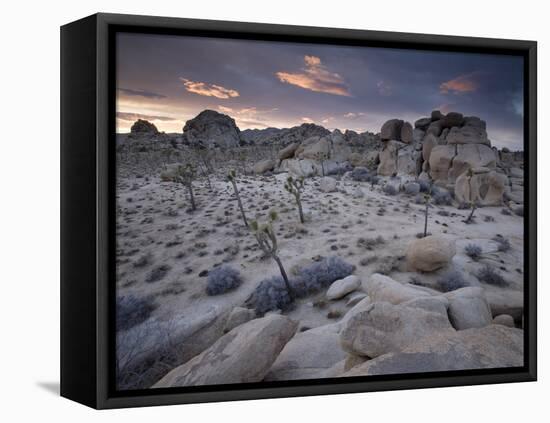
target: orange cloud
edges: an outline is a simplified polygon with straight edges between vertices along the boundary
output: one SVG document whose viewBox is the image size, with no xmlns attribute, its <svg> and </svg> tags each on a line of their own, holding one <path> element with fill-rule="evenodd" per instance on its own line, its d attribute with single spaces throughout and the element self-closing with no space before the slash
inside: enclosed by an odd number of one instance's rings
<svg viewBox="0 0 550 423">
<path fill-rule="evenodd" d="M 215 97 L 221 99 L 226 99 L 235 97 L 239 97 L 239 92 L 235 90 L 226 88 L 222 86 L 214 84 L 209 84 L 204 82 L 200 82 L 192 81 L 188 79 L 184 78 L 180 78 L 184 85 L 186 90 L 199 95 L 211 97 Z"/>
<path fill-rule="evenodd" d="M 472 73 L 461 75 L 451 80 L 444 82 L 440 85 L 440 92 L 444 94 L 453 93 L 458 94 L 463 93 L 472 92 L 476 91 L 479 85 L 475 78 L 477 72 L 472 72 Z"/>
<path fill-rule="evenodd" d="M 351 96 L 347 85 L 342 77 L 337 73 L 330 72 L 321 62 L 319 57 L 306 55 L 304 59 L 306 67 L 301 69 L 302 72 L 294 73 L 281 71 L 276 73 L 277 78 L 282 82 L 297 86 L 301 88 L 317 92 L 343 96 Z"/>
</svg>

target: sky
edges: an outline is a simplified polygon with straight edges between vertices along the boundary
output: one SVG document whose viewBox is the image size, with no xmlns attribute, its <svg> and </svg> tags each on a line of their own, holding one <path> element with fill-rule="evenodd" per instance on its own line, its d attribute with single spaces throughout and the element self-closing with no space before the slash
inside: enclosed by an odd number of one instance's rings
<svg viewBox="0 0 550 423">
<path fill-rule="evenodd" d="M 150 120 L 160 131 L 181 133 L 185 122 L 207 108 L 230 115 L 241 129 L 275 127 L 290 127 L 307 122 L 315 123 L 331 129 L 379 132 L 382 125 L 387 119 L 398 118 L 412 122 L 436 109 L 445 113 L 452 111 L 478 116 L 486 121 L 489 137 L 495 146 L 523 150 L 523 59 L 517 56 L 396 49 L 227 39 L 184 36 L 118 33 L 117 41 L 117 133 L 128 132 L 133 122 L 139 118 Z"/>
</svg>

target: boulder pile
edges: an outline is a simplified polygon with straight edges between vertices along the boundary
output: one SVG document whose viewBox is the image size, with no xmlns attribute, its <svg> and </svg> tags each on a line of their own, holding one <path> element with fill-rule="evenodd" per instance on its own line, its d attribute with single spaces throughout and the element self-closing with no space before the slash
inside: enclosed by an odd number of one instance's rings
<svg viewBox="0 0 550 423">
<path fill-rule="evenodd" d="M 397 119 L 391 119 L 383 124 L 380 134 L 383 145 L 379 155 L 380 161 L 377 171 L 380 176 L 414 178 L 429 181 L 454 193 L 459 204 L 475 204 L 483 206 L 499 206 L 507 199 L 519 203 L 523 203 L 523 155 L 510 152 L 504 148 L 501 152 L 492 147 L 486 131 L 486 122 L 475 116 L 464 116 L 460 113 L 452 112 L 445 115 L 438 111 L 433 111 L 430 117 L 423 117 L 414 122 L 414 130 L 410 123 Z"/>
</svg>

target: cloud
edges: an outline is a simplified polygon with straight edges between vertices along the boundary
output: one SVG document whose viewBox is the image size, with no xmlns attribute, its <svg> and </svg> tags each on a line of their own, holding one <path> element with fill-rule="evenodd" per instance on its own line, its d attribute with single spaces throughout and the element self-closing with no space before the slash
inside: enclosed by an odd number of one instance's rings
<svg viewBox="0 0 550 423">
<path fill-rule="evenodd" d="M 301 120 L 302 122 L 307 123 L 312 123 L 314 122 L 313 119 L 312 119 L 308 117 L 302 117 Z"/>
<path fill-rule="evenodd" d="M 217 107 L 220 112 L 227 114 L 234 118 L 240 129 L 246 128 L 263 127 L 268 128 L 270 125 L 271 118 L 270 113 L 278 111 L 278 108 L 262 109 L 252 106 L 250 107 L 236 108 L 219 105 Z"/>
<path fill-rule="evenodd" d="M 118 91 L 129 96 L 135 96 L 148 98 L 153 99 L 163 99 L 167 97 L 167 96 L 160 94 L 148 91 L 123 88 L 118 88 Z"/>
<path fill-rule="evenodd" d="M 343 117 L 349 119 L 356 119 L 360 117 L 365 115 L 365 113 L 363 112 L 349 112 L 345 114 L 344 113 Z"/>
<path fill-rule="evenodd" d="M 382 96 L 391 96 L 393 92 L 392 91 L 392 86 L 387 83 L 384 81 L 379 81 L 377 84 L 378 93 Z"/>
<path fill-rule="evenodd" d="M 116 112 L 116 118 L 125 121 L 129 121 L 133 122 L 139 119 L 142 119 L 150 121 L 157 121 L 166 122 L 177 121 L 174 118 L 166 116 L 162 116 L 143 114 L 139 113 L 123 112 Z"/>
<path fill-rule="evenodd" d="M 304 59 L 306 67 L 300 70 L 303 72 L 293 73 L 282 71 L 276 72 L 277 78 L 282 82 L 297 86 L 301 88 L 313 91 L 318 92 L 342 96 L 351 96 L 348 86 L 342 77 L 338 73 L 334 73 L 328 70 L 321 62 L 319 57 L 306 55 Z"/>
<path fill-rule="evenodd" d="M 480 72 L 471 72 L 473 73 L 464 74 L 457 77 L 448 81 L 441 83 L 439 88 L 441 93 L 446 94 L 450 93 L 459 94 L 473 92 L 477 90 L 479 86 L 478 82 L 476 81 L 476 77 Z"/>
<path fill-rule="evenodd" d="M 193 81 L 185 78 L 179 78 L 183 83 L 187 91 L 203 96 L 214 97 L 221 99 L 227 99 L 237 97 L 240 95 L 238 91 L 231 89 L 229 89 L 219 85 Z"/>
</svg>

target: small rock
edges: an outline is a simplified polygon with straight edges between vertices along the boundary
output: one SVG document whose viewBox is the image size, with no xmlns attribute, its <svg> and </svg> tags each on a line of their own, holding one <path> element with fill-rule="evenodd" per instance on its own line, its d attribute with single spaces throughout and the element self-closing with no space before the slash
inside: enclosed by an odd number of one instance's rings
<svg viewBox="0 0 550 423">
<path fill-rule="evenodd" d="M 455 243 L 454 240 L 434 235 L 418 239 L 411 242 L 406 251 L 406 258 L 408 266 L 414 270 L 429 272 L 439 269 L 447 265 L 456 253 Z"/>
<path fill-rule="evenodd" d="M 356 275 L 350 275 L 342 279 L 336 281 L 331 284 L 326 294 L 326 298 L 330 300 L 335 300 L 343 297 L 349 293 L 355 291 L 361 285 L 361 281 Z"/>
<path fill-rule="evenodd" d="M 504 314 L 500 314 L 502 315 L 495 316 L 493 320 L 493 324 L 497 324 L 509 327 L 514 328 L 515 326 L 514 320 L 512 316 Z"/>
</svg>

